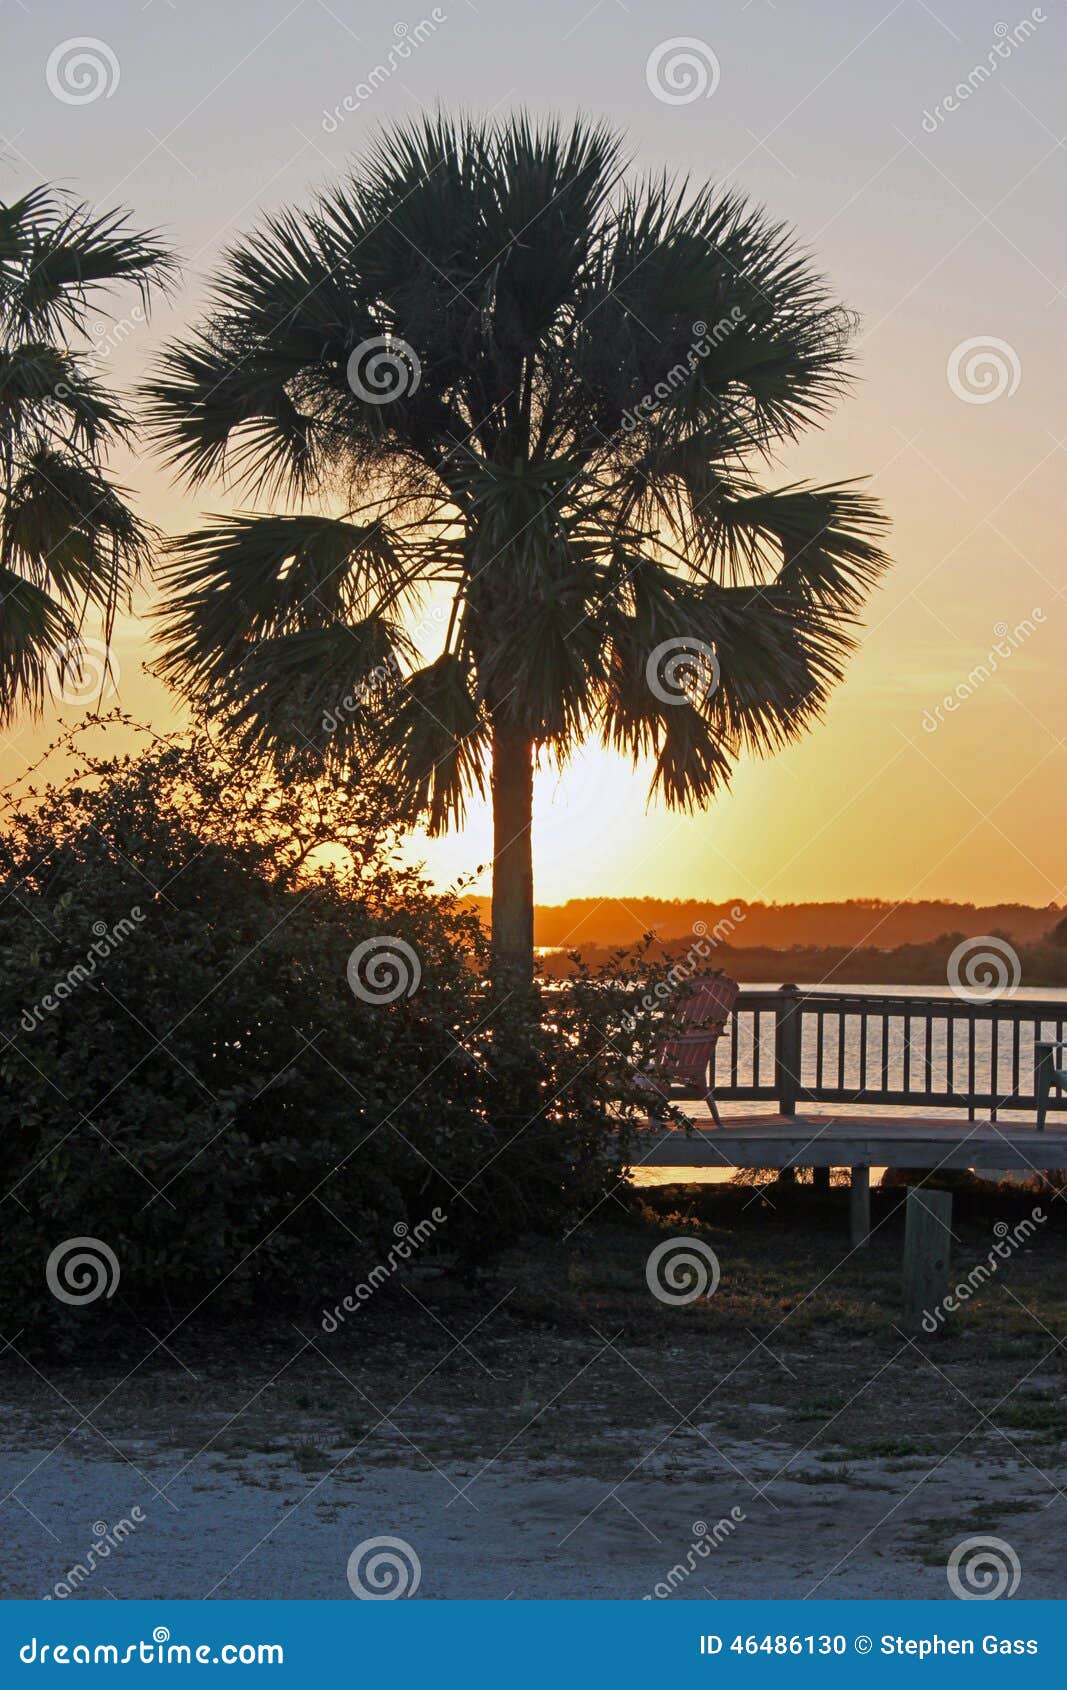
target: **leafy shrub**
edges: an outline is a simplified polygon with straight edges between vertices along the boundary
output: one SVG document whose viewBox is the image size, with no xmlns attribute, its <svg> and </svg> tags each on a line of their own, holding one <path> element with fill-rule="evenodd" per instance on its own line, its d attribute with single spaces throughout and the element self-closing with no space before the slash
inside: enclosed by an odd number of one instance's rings
<svg viewBox="0 0 1067 1690">
<path fill-rule="evenodd" d="M 623 1023 L 632 988 L 579 976 L 546 997 L 544 1009 L 490 1001 L 484 971 L 486 939 L 476 914 L 458 895 L 438 895 L 402 857 L 380 793 L 366 786 L 267 785 L 220 753 L 204 730 L 116 759 L 88 754 L 91 725 L 72 736 L 78 767 L 59 784 L 13 796 L 0 840 L 0 1011 L 5 1270 L 0 1287 L 2 1320 L 83 1334 L 117 1310 L 178 1320 L 193 1310 L 332 1305 L 359 1274 L 437 1207 L 449 1217 L 429 1246 L 470 1268 L 529 1229 L 558 1233 L 597 1207 L 617 1179 L 631 1105 L 617 1102 L 642 1027 Z M 102 1239 L 115 1253 L 122 1274 L 115 1299 L 71 1307 L 49 1293 L 44 1266 L 53 1247 L 71 1238 Z"/>
</svg>

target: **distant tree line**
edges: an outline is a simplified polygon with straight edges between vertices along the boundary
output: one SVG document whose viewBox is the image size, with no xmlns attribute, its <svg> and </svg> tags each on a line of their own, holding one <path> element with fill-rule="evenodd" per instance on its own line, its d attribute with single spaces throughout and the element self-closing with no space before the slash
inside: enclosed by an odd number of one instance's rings
<svg viewBox="0 0 1067 1690">
<path fill-rule="evenodd" d="M 953 934 L 959 937 L 1001 932 L 1016 944 L 1036 944 L 1050 934 L 1065 912 L 1062 905 L 1038 907 L 1017 903 L 979 905 L 943 899 L 900 902 L 878 898 L 777 904 L 737 899 L 722 901 L 629 897 L 622 899 L 573 899 L 559 905 L 538 905 L 535 910 L 535 942 L 539 947 L 582 948 L 633 943 L 646 931 L 665 941 L 690 937 L 699 922 L 712 932 L 717 929 L 739 949 L 806 947 L 828 948 L 860 946 L 878 951 L 931 943 Z M 472 903 L 488 920 L 488 899 L 471 899 Z"/>
</svg>

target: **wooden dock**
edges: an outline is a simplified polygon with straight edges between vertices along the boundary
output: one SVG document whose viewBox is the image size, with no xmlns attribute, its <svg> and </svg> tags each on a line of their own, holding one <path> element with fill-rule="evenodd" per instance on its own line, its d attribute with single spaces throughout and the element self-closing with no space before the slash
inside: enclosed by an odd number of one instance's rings
<svg viewBox="0 0 1067 1690">
<path fill-rule="evenodd" d="M 776 1114 L 724 1117 L 722 1128 L 652 1129 L 640 1135 L 633 1162 L 642 1167 L 811 1168 L 893 1166 L 914 1168 L 995 1169 L 1030 1172 L 1067 1167 L 1067 1123 L 1039 1131 L 1033 1122 L 981 1119 L 973 1121 L 916 1116 L 887 1118 L 868 1114 L 832 1115 L 809 1112 L 792 1116 Z"/>
<path fill-rule="evenodd" d="M 739 992 L 726 1035 L 716 1042 L 705 1084 L 664 1094 L 672 1103 L 714 1095 L 719 1104 L 744 1101 L 776 1112 L 724 1115 L 719 1126 L 672 1127 L 659 1120 L 634 1136 L 634 1168 L 814 1169 L 816 1186 L 827 1192 L 831 1167 L 850 1169 L 850 1237 L 855 1248 L 870 1235 L 870 1174 L 873 1167 L 1033 1174 L 1067 1168 L 1067 1120 L 1038 1127 L 1038 1119 L 1067 1112 L 1067 1070 L 1057 1067 L 1057 1054 L 1067 1051 L 1067 1004 L 995 994 L 982 998 L 961 988 L 939 997 L 787 986 Z M 912 1255 L 905 1277 L 929 1295 L 928 1257 L 947 1272 L 951 1196 L 920 1187 L 908 1193 Z M 941 1109 L 945 1115 L 902 1112 Z M 890 1117 L 878 1108 L 902 1110 Z"/>
</svg>

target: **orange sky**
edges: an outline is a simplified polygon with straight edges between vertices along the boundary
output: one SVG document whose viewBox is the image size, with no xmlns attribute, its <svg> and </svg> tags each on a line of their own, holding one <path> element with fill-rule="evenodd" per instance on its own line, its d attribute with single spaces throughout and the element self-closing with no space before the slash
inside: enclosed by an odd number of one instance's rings
<svg viewBox="0 0 1067 1690">
<path fill-rule="evenodd" d="M 8 15 L 5 25 L 28 71 L 4 102 L 8 146 L 0 154 L 0 192 L 8 197 L 49 176 L 105 203 L 128 200 L 144 222 L 165 224 L 188 261 L 188 287 L 147 326 L 129 317 L 116 345 L 101 314 L 100 336 L 118 380 L 135 380 L 158 342 L 194 315 L 214 254 L 261 211 L 304 197 L 361 145 L 379 122 L 439 98 L 483 108 L 502 102 L 594 111 L 628 129 L 638 166 L 668 166 L 736 184 L 797 226 L 847 303 L 862 315 L 861 385 L 827 428 L 781 462 L 779 480 L 868 475 L 892 519 L 893 574 L 871 604 L 861 650 L 820 731 L 769 763 L 741 765 L 731 794 L 699 818 L 645 810 L 646 779 L 594 749 L 561 778 L 546 770 L 538 781 L 535 853 L 538 899 L 646 893 L 784 900 L 860 896 L 1067 900 L 1063 585 L 1065 235 L 1062 214 L 1067 151 L 1056 143 L 1065 17 L 1059 5 L 948 113 L 934 109 L 990 53 L 1003 12 L 988 4 L 823 5 L 824 34 L 783 8 L 739 7 L 728 19 L 693 3 L 655 14 L 554 3 L 508 14 L 506 42 L 487 4 L 458 10 L 336 134 L 320 120 L 394 38 L 392 8 L 267 4 L 241 21 L 197 0 L 124 20 L 113 44 L 123 72 L 114 96 L 79 108 L 53 100 L 42 68 L 55 41 L 86 26 L 72 4 Z M 712 42 L 721 74 L 712 97 L 673 107 L 646 87 L 646 60 L 668 30 Z M 144 673 L 145 623 L 123 617 L 115 639 L 123 705 L 168 727 L 178 709 Z M 196 502 L 176 493 L 148 460 L 116 464 L 151 518 L 170 531 L 231 503 L 220 490 Z M 432 873 L 445 882 L 489 857 L 488 817 L 476 810 L 465 833 L 425 847 Z M 17 725 L 1 750 L 6 775 L 26 766 L 55 723 Z M 993 399 L 960 347 L 992 340 Z M 211 56 L 194 51 L 199 17 L 213 29 Z"/>
</svg>

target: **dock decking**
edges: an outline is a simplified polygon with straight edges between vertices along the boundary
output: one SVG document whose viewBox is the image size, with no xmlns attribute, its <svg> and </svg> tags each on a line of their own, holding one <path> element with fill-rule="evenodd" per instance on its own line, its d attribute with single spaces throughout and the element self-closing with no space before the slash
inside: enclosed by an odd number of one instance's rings
<svg viewBox="0 0 1067 1690">
<path fill-rule="evenodd" d="M 959 1169 L 999 1169 L 1037 1172 L 1052 1168 L 1067 1168 L 1067 1123 L 1038 1131 L 1034 1122 L 944 1119 L 920 1116 L 887 1118 L 861 1114 L 837 1117 L 812 1111 L 792 1117 L 777 1113 L 724 1118 L 722 1128 L 652 1129 L 640 1136 L 634 1163 L 643 1167 L 710 1167 L 755 1168 L 892 1166 Z"/>
</svg>

